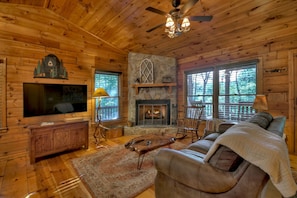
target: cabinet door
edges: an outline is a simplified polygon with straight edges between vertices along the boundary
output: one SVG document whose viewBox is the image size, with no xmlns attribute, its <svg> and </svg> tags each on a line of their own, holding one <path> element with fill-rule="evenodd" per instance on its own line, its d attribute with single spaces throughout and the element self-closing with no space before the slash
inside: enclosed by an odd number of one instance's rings
<svg viewBox="0 0 297 198">
<path fill-rule="evenodd" d="M 75 124 L 72 128 L 71 126 L 70 139 L 71 148 L 87 148 L 88 146 L 88 140 L 87 142 L 88 134 L 88 124 L 86 123 L 82 123 L 78 124 Z"/>
<path fill-rule="evenodd" d="M 42 156 L 46 154 L 51 153 L 51 152 L 53 148 L 53 141 L 52 130 L 48 129 L 50 130 L 36 131 L 32 131 L 33 135 L 31 146 L 35 151 L 35 157 L 37 157 Z"/>
<path fill-rule="evenodd" d="M 70 130 L 69 127 L 60 127 L 62 128 L 57 128 L 53 130 L 54 140 L 54 150 L 56 151 L 60 151 L 67 150 L 69 147 L 70 140 L 70 136 L 69 134 Z"/>
</svg>

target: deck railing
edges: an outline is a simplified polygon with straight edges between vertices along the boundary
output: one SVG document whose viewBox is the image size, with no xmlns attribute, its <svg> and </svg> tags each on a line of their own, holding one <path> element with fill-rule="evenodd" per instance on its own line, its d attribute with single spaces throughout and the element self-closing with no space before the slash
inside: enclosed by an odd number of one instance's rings
<svg viewBox="0 0 297 198">
<path fill-rule="evenodd" d="M 246 120 L 255 114 L 255 110 L 252 107 L 253 103 L 243 103 L 225 104 L 221 103 L 218 108 L 218 118 L 220 119 L 231 120 L 242 121 Z M 205 119 L 209 119 L 213 118 L 213 105 L 208 103 L 205 103 L 204 114 L 203 112 L 202 118 Z"/>
<path fill-rule="evenodd" d="M 101 107 L 100 110 L 101 119 L 104 120 L 113 120 L 119 118 L 119 108 L 116 106 L 109 106 L 107 107 Z"/>
<path fill-rule="evenodd" d="M 219 111 L 218 116 L 219 119 L 232 120 L 243 121 L 255 114 L 255 110 L 251 107 L 253 103 L 243 103 L 225 104 L 221 103 L 218 108 Z M 119 117 L 119 113 L 118 108 L 117 106 L 111 106 L 109 107 L 101 107 L 100 112 L 102 121 L 103 120 L 111 120 L 115 119 Z M 205 106 L 204 111 L 201 118 L 204 119 L 211 119 L 213 116 L 213 105 L 209 103 L 205 103 Z"/>
</svg>

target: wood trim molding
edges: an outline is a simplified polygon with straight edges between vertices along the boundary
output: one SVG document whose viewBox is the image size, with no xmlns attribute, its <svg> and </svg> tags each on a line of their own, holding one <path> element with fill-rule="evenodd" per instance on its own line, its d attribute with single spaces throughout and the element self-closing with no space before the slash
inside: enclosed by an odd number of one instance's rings
<svg viewBox="0 0 297 198">
<path fill-rule="evenodd" d="M 289 117 L 288 121 L 289 125 L 289 135 L 288 133 L 289 139 L 288 138 L 289 152 L 292 153 L 297 153 L 297 147 L 294 142 L 297 142 L 297 135 L 295 134 L 296 124 L 296 120 L 297 120 L 296 116 L 297 102 L 297 98 L 296 94 L 297 90 L 296 85 L 297 87 L 297 82 L 295 79 L 297 72 L 297 61 L 295 64 L 294 60 L 297 60 L 297 49 L 293 49 L 295 50 L 290 50 L 288 53 L 288 65 L 289 85 Z"/>
<path fill-rule="evenodd" d="M 1 116 L 0 123 L 0 132 L 7 132 L 7 128 L 6 111 L 7 107 L 6 106 L 7 101 L 6 98 L 6 78 L 7 74 L 6 69 L 7 69 L 6 58 L 4 57 L 0 57 L 0 92 L 1 96 L 0 103 L 0 112 Z"/>
</svg>

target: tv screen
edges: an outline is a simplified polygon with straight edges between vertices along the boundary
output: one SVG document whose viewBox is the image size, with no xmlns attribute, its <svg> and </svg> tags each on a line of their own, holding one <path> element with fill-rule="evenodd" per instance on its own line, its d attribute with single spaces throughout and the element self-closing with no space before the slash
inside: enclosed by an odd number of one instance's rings
<svg viewBox="0 0 297 198">
<path fill-rule="evenodd" d="M 87 111 L 87 85 L 80 85 L 58 84 L 51 84 L 29 83 L 23 83 L 23 99 L 24 113 L 24 117 L 28 117 L 46 115 L 61 114 L 77 112 L 82 112 Z"/>
</svg>

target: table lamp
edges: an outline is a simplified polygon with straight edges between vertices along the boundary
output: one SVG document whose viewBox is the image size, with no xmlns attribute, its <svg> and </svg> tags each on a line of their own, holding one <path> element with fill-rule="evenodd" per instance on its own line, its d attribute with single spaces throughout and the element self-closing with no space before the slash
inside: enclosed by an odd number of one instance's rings
<svg viewBox="0 0 297 198">
<path fill-rule="evenodd" d="M 253 104 L 253 108 L 256 109 L 257 112 L 263 112 L 264 110 L 268 110 L 268 105 L 267 100 L 265 95 L 256 95 L 256 97 Z"/>
<path fill-rule="evenodd" d="M 99 143 L 100 141 L 100 136 L 104 138 L 106 138 L 105 136 L 99 128 L 101 127 L 101 128 L 105 130 L 109 128 L 104 127 L 101 123 L 100 107 L 101 99 L 104 97 L 109 97 L 109 94 L 104 90 L 106 89 L 101 88 L 97 88 L 93 94 L 92 98 L 97 98 L 98 100 L 97 112 L 96 113 L 97 118 L 96 122 L 97 122 L 95 130 L 93 136 L 94 136 L 96 145 L 98 144 L 98 143 L 97 137 L 99 137 Z M 100 148 L 105 146 L 97 146 L 97 148 Z"/>
<path fill-rule="evenodd" d="M 98 102 L 97 113 L 97 121 L 101 120 L 100 113 L 100 108 L 101 98 L 103 97 L 107 97 L 110 95 L 104 90 L 106 89 L 101 88 L 97 88 L 93 94 L 92 98 L 93 97 L 94 98 L 98 98 Z"/>
</svg>

